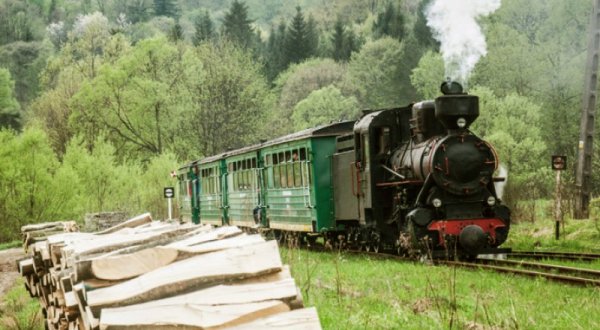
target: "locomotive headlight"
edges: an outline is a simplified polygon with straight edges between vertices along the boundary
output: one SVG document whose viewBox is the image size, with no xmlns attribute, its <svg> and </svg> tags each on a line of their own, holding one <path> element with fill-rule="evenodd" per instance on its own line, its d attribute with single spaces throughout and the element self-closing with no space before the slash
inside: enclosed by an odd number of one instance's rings
<svg viewBox="0 0 600 330">
<path fill-rule="evenodd" d="M 461 117 L 457 119 L 457 126 L 460 128 L 464 128 L 466 126 L 466 122 L 467 123 L 465 118 Z"/>
<path fill-rule="evenodd" d="M 442 203 L 442 201 L 440 199 L 436 198 L 432 200 L 432 203 L 435 208 L 437 208 L 441 207 Z"/>
<path fill-rule="evenodd" d="M 495 197 L 491 196 L 490 195 L 487 199 L 487 203 L 489 206 L 493 206 L 496 204 L 496 200 Z"/>
</svg>

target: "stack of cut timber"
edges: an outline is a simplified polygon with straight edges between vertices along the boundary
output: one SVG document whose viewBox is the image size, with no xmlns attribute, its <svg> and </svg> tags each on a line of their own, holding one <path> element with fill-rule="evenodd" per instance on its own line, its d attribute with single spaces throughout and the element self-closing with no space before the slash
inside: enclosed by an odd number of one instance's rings
<svg viewBox="0 0 600 330">
<path fill-rule="evenodd" d="M 30 257 L 18 262 L 19 270 L 26 279 L 26 286 L 32 295 L 40 298 L 48 329 L 317 329 L 321 328 L 315 308 L 304 309 L 300 294 L 287 266 L 282 265 L 276 241 L 266 241 L 259 235 L 247 235 L 236 227 L 221 227 L 153 221 L 148 213 L 111 228 L 97 233 L 57 233 L 33 244 L 30 249 Z"/>
<path fill-rule="evenodd" d="M 47 236 L 59 233 L 70 232 L 79 232 L 79 227 L 75 221 L 64 221 L 60 222 L 50 222 L 28 225 L 21 227 L 21 230 L 23 242 L 23 247 L 26 252 L 28 251 L 28 247 L 36 242 L 45 241 Z"/>
</svg>

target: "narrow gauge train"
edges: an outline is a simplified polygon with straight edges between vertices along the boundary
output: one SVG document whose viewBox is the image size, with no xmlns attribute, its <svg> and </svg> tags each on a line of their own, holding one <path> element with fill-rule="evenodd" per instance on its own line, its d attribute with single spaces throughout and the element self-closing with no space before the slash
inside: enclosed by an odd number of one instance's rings
<svg viewBox="0 0 600 330">
<path fill-rule="evenodd" d="M 179 189 L 178 194 L 181 217 L 197 223 L 225 224 L 270 230 L 278 237 L 288 237 L 310 245 L 318 235 L 331 243 L 340 243 L 369 250 L 394 249 L 403 254 L 426 253 L 432 257 L 447 256 L 472 257 L 476 255 L 507 252 L 499 247 L 507 238 L 510 224 L 510 210 L 500 203 L 493 183 L 502 179 L 492 177 L 499 163 L 492 146 L 469 131 L 469 126 L 479 115 L 479 97 L 463 93 L 461 85 L 446 81 L 442 86 L 443 95 L 432 101 L 425 101 L 398 108 L 368 111 L 356 122 L 341 122 L 302 131 L 258 144 L 208 157 L 189 163 L 178 170 Z"/>
</svg>

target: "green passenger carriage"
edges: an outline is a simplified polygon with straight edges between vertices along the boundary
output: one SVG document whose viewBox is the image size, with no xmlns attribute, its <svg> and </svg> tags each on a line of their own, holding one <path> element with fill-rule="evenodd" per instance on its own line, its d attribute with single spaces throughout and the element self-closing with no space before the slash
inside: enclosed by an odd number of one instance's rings
<svg viewBox="0 0 600 330">
<path fill-rule="evenodd" d="M 332 177 L 332 156 L 335 150 L 337 136 L 352 132 L 353 122 L 342 122 L 321 127 L 309 129 L 252 146 L 223 153 L 192 162 L 179 169 L 178 174 L 179 183 L 178 196 L 181 218 L 196 223 L 207 223 L 217 225 L 231 224 L 242 227 L 265 228 L 296 232 L 323 232 L 335 229 Z"/>
</svg>

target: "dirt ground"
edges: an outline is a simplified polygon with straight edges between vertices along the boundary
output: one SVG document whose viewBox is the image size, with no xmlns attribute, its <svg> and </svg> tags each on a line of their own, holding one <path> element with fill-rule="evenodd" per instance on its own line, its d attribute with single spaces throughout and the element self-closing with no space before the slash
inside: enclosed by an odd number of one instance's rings
<svg viewBox="0 0 600 330">
<path fill-rule="evenodd" d="M 25 256 L 22 248 L 15 248 L 11 249 L 0 251 L 0 298 L 3 297 L 6 292 L 13 286 L 15 281 L 19 276 L 16 266 L 16 261 L 21 258 Z"/>
</svg>

